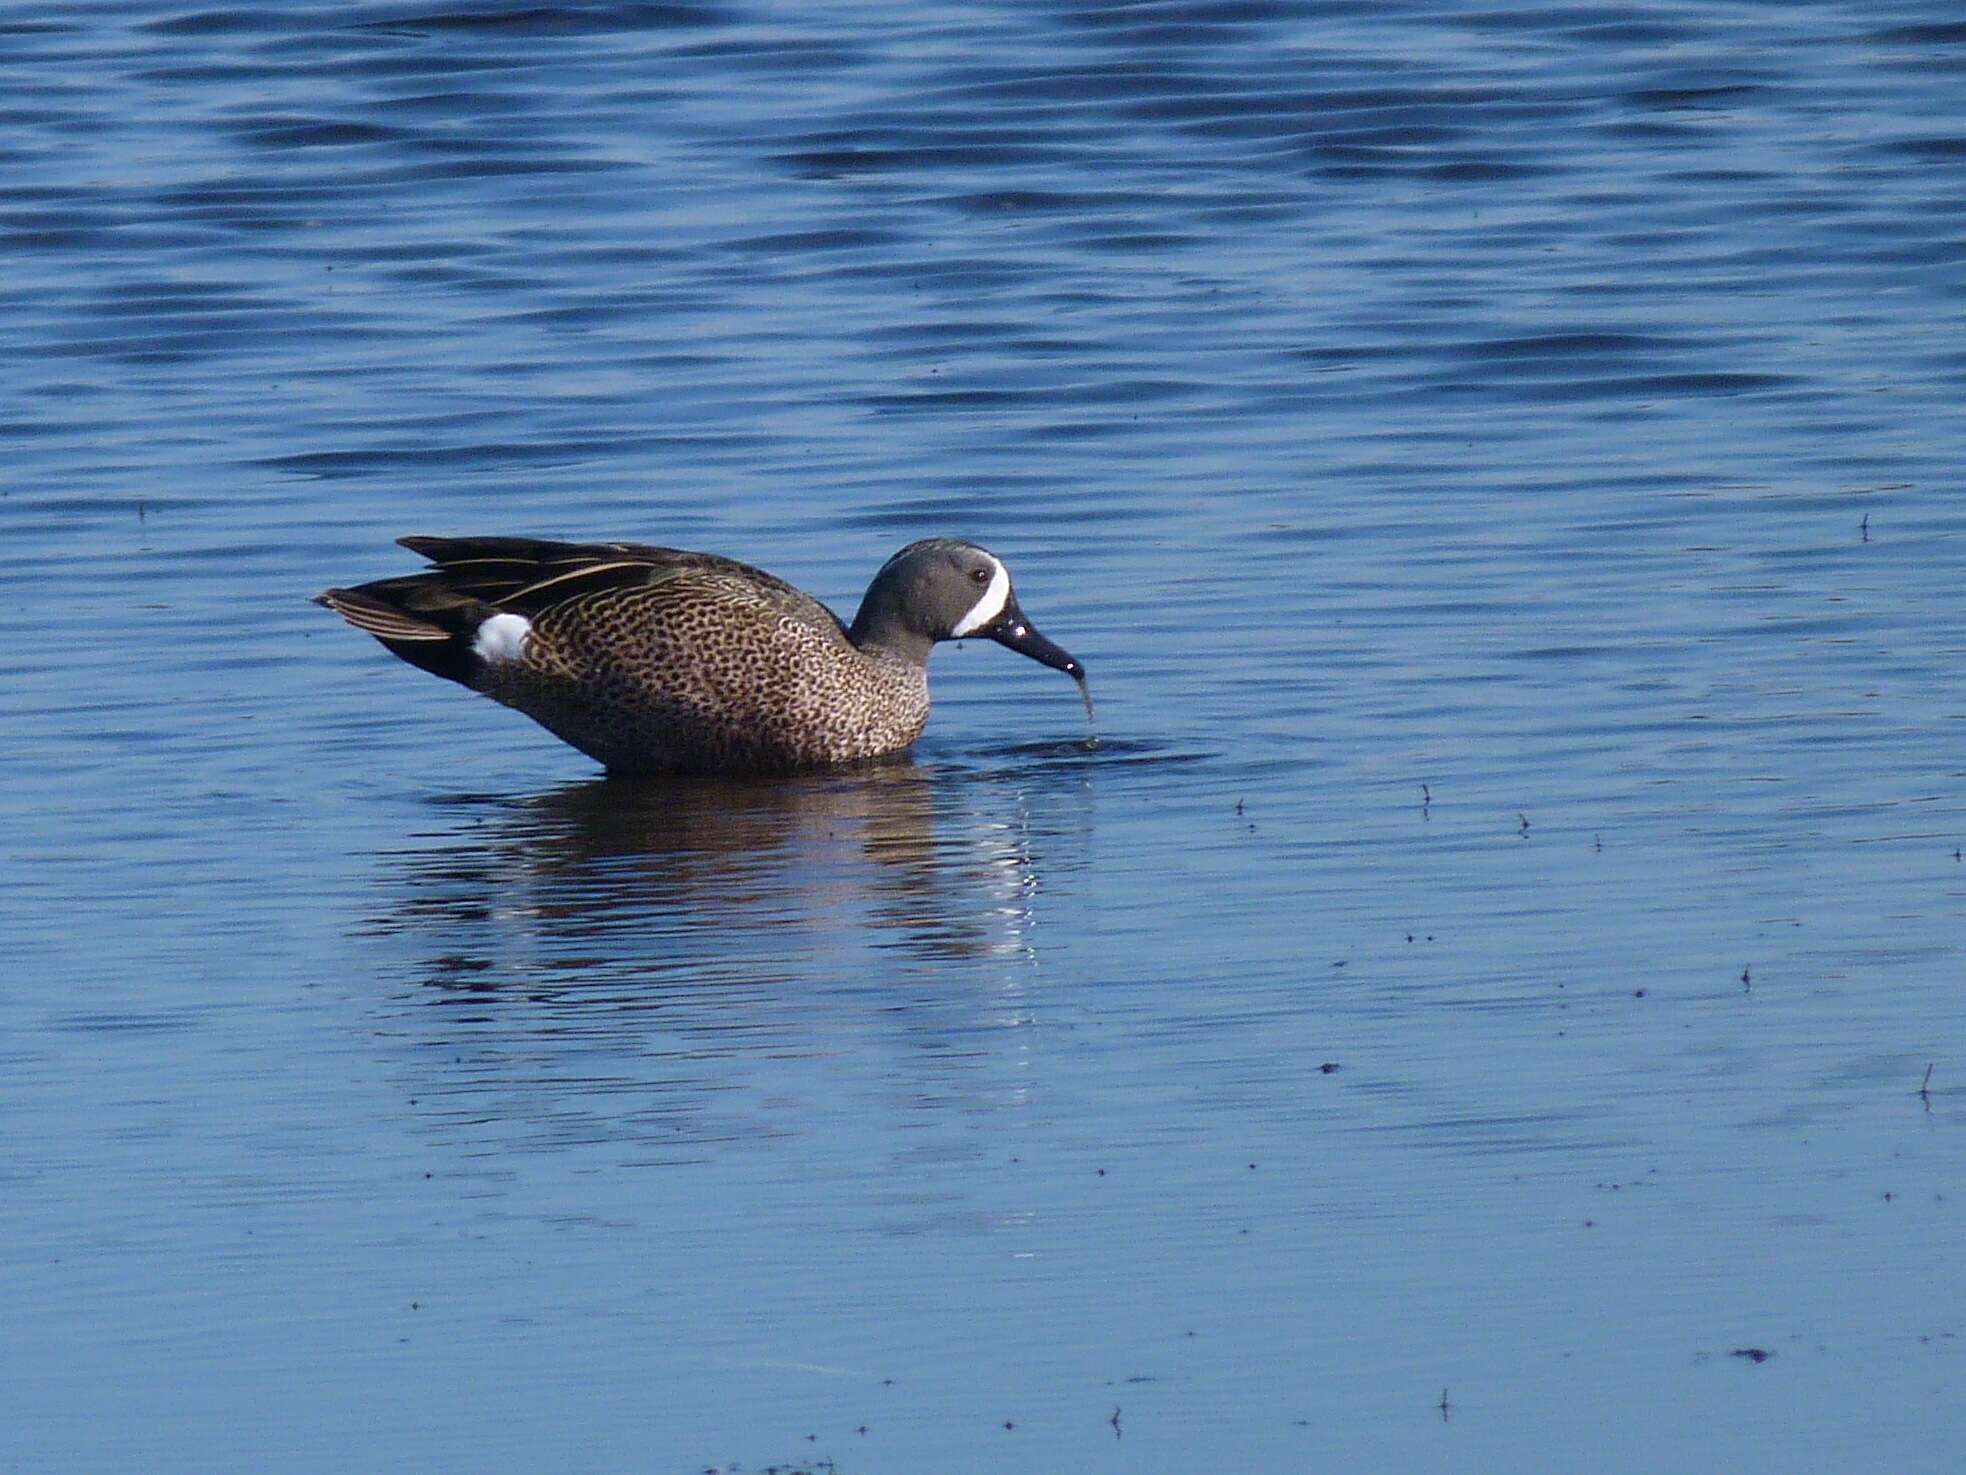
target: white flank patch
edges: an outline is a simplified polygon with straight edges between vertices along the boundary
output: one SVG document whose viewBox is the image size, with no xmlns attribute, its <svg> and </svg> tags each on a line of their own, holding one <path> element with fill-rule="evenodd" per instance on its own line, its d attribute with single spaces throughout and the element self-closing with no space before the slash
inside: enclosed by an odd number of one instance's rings
<svg viewBox="0 0 1966 1475">
<path fill-rule="evenodd" d="M 508 662 L 520 659 L 531 625 L 523 616 L 507 612 L 493 615 L 478 626 L 473 641 L 473 650 L 480 658 L 490 662 Z"/>
<path fill-rule="evenodd" d="M 977 602 L 952 629 L 952 638 L 961 638 L 985 626 L 998 617 L 1008 601 L 1011 589 L 1009 575 L 1001 562 L 992 557 L 994 573 L 988 586 Z"/>
</svg>

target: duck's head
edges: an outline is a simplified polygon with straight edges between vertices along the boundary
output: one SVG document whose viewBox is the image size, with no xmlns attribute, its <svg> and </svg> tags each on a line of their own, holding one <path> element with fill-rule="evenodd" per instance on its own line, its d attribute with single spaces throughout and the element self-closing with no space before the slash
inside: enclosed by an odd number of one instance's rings
<svg viewBox="0 0 1966 1475">
<path fill-rule="evenodd" d="M 873 578 L 852 628 L 853 640 L 899 648 L 915 647 L 924 659 L 929 646 L 939 641 L 972 637 L 990 639 L 1084 683 L 1083 665 L 1033 627 L 1019 607 L 1007 568 L 995 555 L 971 543 L 938 537 L 912 543 L 894 554 Z"/>
</svg>

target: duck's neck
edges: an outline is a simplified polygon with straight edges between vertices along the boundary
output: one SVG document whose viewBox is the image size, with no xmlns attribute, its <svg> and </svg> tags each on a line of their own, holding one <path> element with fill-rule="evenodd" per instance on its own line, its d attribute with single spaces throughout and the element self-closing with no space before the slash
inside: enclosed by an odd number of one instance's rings
<svg viewBox="0 0 1966 1475">
<path fill-rule="evenodd" d="M 871 654 L 878 652 L 919 667 L 925 667 L 934 642 L 899 619 L 891 603 L 876 597 L 878 590 L 871 590 L 861 606 L 848 633 L 849 638 L 856 647 Z"/>
</svg>

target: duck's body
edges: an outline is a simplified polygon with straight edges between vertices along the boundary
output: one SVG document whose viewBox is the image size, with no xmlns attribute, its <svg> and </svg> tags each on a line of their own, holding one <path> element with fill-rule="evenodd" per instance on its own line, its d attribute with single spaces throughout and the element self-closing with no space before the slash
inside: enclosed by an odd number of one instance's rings
<svg viewBox="0 0 1966 1475">
<path fill-rule="evenodd" d="M 1082 667 L 1023 620 L 1001 561 L 971 544 L 939 539 L 908 545 L 882 566 L 851 628 L 811 597 L 760 569 L 714 555 L 628 543 L 570 544 L 518 538 L 418 538 L 399 540 L 435 566 L 421 573 L 322 593 L 320 601 L 407 661 L 520 710 L 614 772 L 766 773 L 854 763 L 903 751 L 920 735 L 929 713 L 926 660 L 935 641 L 969 635 L 996 640 L 1083 680 Z"/>
</svg>

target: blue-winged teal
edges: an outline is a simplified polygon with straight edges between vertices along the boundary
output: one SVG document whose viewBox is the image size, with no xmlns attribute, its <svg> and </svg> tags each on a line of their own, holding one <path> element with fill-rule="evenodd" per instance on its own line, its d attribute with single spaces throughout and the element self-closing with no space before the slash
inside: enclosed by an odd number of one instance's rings
<svg viewBox="0 0 1966 1475">
<path fill-rule="evenodd" d="M 570 544 L 518 538 L 409 538 L 398 540 L 435 566 L 420 573 L 322 592 L 316 599 L 406 661 L 514 707 L 615 772 L 762 773 L 851 763 L 901 751 L 918 738 L 930 709 L 925 665 L 935 642 L 969 636 L 988 638 L 1072 676 L 1086 690 L 1082 666 L 1032 627 L 1020 609 L 1003 562 L 978 546 L 950 539 L 921 540 L 898 551 L 875 575 L 850 628 L 811 596 L 756 568 L 714 555 L 626 543 Z"/>
</svg>

